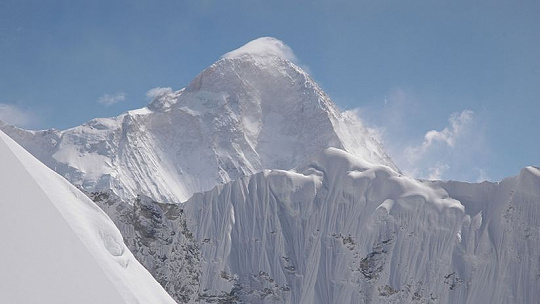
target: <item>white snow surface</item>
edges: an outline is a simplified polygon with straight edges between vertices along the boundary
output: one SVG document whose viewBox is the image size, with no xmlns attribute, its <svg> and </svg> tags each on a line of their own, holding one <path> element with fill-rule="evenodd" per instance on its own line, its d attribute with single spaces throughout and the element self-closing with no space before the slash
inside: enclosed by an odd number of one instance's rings
<svg viewBox="0 0 540 304">
<path fill-rule="evenodd" d="M 27 131 L 0 123 L 0 128 L 52 169 L 86 191 L 107 194 L 101 204 L 117 222 L 140 258 L 183 303 L 194 303 L 198 301 L 261 303 L 536 303 L 540 296 L 540 168 L 526 166 L 519 175 L 499 182 L 474 184 L 449 181 L 421 181 L 403 176 L 357 118 L 339 111 L 311 78 L 291 61 L 292 51 L 278 40 L 266 36 L 229 53 L 201 73 L 185 89 L 155 88 L 147 94 L 154 99 L 147 107 L 125 113 L 117 117 L 96 119 L 69 130 Z M 141 295 L 163 297 L 158 300 L 145 298 L 141 303 L 158 303 L 166 297 L 159 292 L 122 243 L 122 239 L 109 220 L 92 203 L 60 177 L 47 170 L 1 133 L 0 191 L 3 195 L 0 226 L 6 234 L 0 267 L 8 273 L 0 280 L 0 291 L 13 297 L 30 284 L 39 286 L 25 297 L 58 296 L 53 290 L 75 290 L 84 298 L 92 296 L 129 302 Z M 143 194 L 131 210 L 123 203 Z M 51 272 L 60 274 L 47 286 L 42 284 Z M 129 272 L 146 279 L 117 279 Z M 92 288 L 104 289 L 104 295 L 91 293 Z M 159 204 L 151 200 L 166 203 L 186 202 L 180 205 Z M 58 279 L 71 276 L 69 283 Z"/>
<path fill-rule="evenodd" d="M 329 147 L 343 149 L 371 163 L 395 167 L 378 142 L 370 136 L 368 130 L 355 117 L 342 113 L 309 75 L 291 61 L 292 52 L 282 41 L 266 37 L 255 40 L 236 50 L 229 53 L 201 73 L 184 89 L 177 91 L 165 88 L 154 89 L 148 94 L 154 98 L 147 108 L 126 112 L 118 117 L 95 119 L 80 126 L 66 130 L 29 131 L 2 124 L 0 128 L 48 166 L 87 192 L 112 190 L 122 198 L 128 200 L 142 194 L 160 202 L 175 203 L 186 201 L 193 193 L 210 190 L 217 185 L 267 169 L 291 169 L 311 155 Z"/>
<path fill-rule="evenodd" d="M 229 291 L 247 303 L 536 303 L 540 295 L 540 169 L 528 166 L 517 176 L 498 183 L 471 184 L 456 182 L 436 182 L 418 181 L 402 175 L 387 166 L 374 165 L 339 149 L 330 148 L 292 171 L 272 170 L 242 178 L 202 194 L 195 194 L 183 207 L 191 230 L 200 242 L 202 272 L 200 288 L 210 295 L 218 295 Z"/>
<path fill-rule="evenodd" d="M 0 130 L 0 229 L 2 233 L 0 252 L 0 302 L 7 303 L 175 303 L 164 290 L 138 262 L 124 244 L 121 234 L 106 214 L 82 193 L 63 178 L 52 171 L 32 156 Z"/>
<path fill-rule="evenodd" d="M 295 55 L 291 48 L 281 41 L 275 38 L 271 37 L 262 37 L 249 42 L 243 46 L 237 49 L 223 55 L 222 58 L 236 58 L 241 57 L 246 55 L 260 58 L 279 57 L 294 62 L 297 60 Z"/>
</svg>

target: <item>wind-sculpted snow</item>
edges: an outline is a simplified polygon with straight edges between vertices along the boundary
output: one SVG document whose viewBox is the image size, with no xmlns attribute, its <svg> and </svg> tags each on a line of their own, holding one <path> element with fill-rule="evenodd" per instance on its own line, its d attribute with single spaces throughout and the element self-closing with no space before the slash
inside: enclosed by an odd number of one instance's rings
<svg viewBox="0 0 540 304">
<path fill-rule="evenodd" d="M 540 295 L 540 168 L 525 167 L 519 175 L 496 183 L 473 184 L 457 182 L 419 181 L 402 175 L 368 131 L 354 116 L 340 112 L 311 78 L 290 60 L 295 56 L 285 44 L 273 38 L 262 38 L 227 54 L 200 74 L 184 89 L 155 88 L 147 94 L 154 99 L 147 107 L 110 118 L 96 119 L 69 130 L 26 131 L 1 123 L 0 128 L 47 165 L 81 189 L 105 211 L 118 227 L 129 249 L 178 303 L 536 303 Z M 94 216 L 104 216 L 83 197 L 70 209 L 52 199 L 67 191 L 71 199 L 82 195 L 55 176 L 52 181 L 63 185 L 46 193 L 63 214 L 50 221 L 63 223 L 62 218 L 78 218 L 69 222 L 76 232 L 93 231 Z M 97 239 L 101 254 L 103 248 L 119 267 L 137 265 L 121 242 L 117 231 L 109 233 L 108 227 Z M 10 233 L 24 226 L 20 220 L 42 223 L 30 207 L 2 205 L 2 229 Z M 45 233 L 22 230 L 39 252 L 50 253 L 51 236 Z M 130 294 L 132 285 L 112 291 L 108 287 L 121 285 L 114 275 L 94 286 L 108 291 L 110 299 Z M 22 292 L 13 279 L 20 260 L 12 266 L 4 258 L 2 266 L 14 275 L 3 276 L 0 286 Z M 27 183 L 2 174 L 2 194 Z M 4 250 L 1 254 L 16 253 L 28 243 L 8 235 L 13 251 Z M 78 269 L 73 259 L 66 248 L 65 261 L 73 269 Z M 28 182 L 29 191 L 39 186 L 46 190 L 45 178 L 39 183 Z M 77 215 L 81 204 L 93 211 L 83 217 Z M 100 267 L 89 267 L 88 276 L 99 276 Z M 53 260 L 49 269 L 36 268 L 41 274 L 57 267 L 58 261 Z M 39 263 L 26 251 L 29 263 Z M 66 286 L 79 290 L 72 279 Z M 92 293 L 92 285 L 80 294 Z M 62 240 L 71 238 L 59 232 Z M 40 273 L 32 283 L 43 279 Z"/>
<path fill-rule="evenodd" d="M 534 303 L 540 294 L 539 238 L 540 170 L 533 167 L 525 168 L 519 176 L 496 183 L 471 184 L 455 182 L 423 182 L 406 177 L 386 166 L 371 164 L 344 151 L 332 147 L 291 171 L 268 170 L 221 185 L 210 191 L 196 194 L 183 205 L 169 206 L 142 200 L 133 205 L 153 212 L 134 212 L 136 220 L 118 220 L 130 247 L 179 303 L 211 302 L 242 303 Z M 125 223 L 146 223 L 129 227 Z"/>
<path fill-rule="evenodd" d="M 305 72 L 288 60 L 285 52 L 288 48 L 280 41 L 270 38 L 263 38 L 228 54 L 198 75 L 186 88 L 178 91 L 163 89 L 152 90 L 153 101 L 145 108 L 129 112 L 113 118 L 96 119 L 74 128 L 62 131 L 25 131 L 4 124 L 1 129 L 50 167 L 87 192 L 106 191 L 111 189 L 124 200 L 132 200 L 140 194 L 161 202 L 176 203 L 186 201 L 193 193 L 210 190 L 217 185 L 267 169 L 291 169 L 307 157 L 330 146 L 344 149 L 372 163 L 394 166 L 379 144 L 355 117 L 340 112 L 329 98 Z"/>
<path fill-rule="evenodd" d="M 222 58 L 234 58 L 241 57 L 247 55 L 254 57 L 256 57 L 260 60 L 265 60 L 274 57 L 278 57 L 295 62 L 296 58 L 292 49 L 281 41 L 275 38 L 271 37 L 262 37 L 252 41 L 237 49 L 223 55 Z"/>
<path fill-rule="evenodd" d="M 454 260 L 463 284 L 478 282 L 468 293 L 462 292 L 458 301 L 466 297 L 469 303 L 489 302 L 494 303 L 535 303 L 539 300 L 540 286 L 540 169 L 536 167 L 523 168 L 517 177 L 508 178 L 498 183 L 471 184 L 460 182 L 436 182 L 452 196 L 460 200 L 465 207 L 466 215 L 459 236 L 460 243 L 459 250 L 454 253 Z"/>
<path fill-rule="evenodd" d="M 0 229 L 2 233 L 2 245 L 0 251 L 0 302 L 5 303 L 175 303 L 167 293 L 137 261 L 123 243 L 122 235 L 104 212 L 82 193 L 64 179 L 50 170 L 0 131 Z"/>
<path fill-rule="evenodd" d="M 465 216 L 463 204 L 448 196 L 444 190 L 432 188 L 420 182 L 400 175 L 388 167 L 371 165 L 340 150 L 328 149 L 317 158 L 294 172 L 280 171 L 268 171 L 224 185 L 204 194 L 197 194 L 185 204 L 185 212 L 193 221 L 192 229 L 198 240 L 209 240 L 201 245 L 201 255 L 203 274 L 202 290 L 207 289 L 209 294 L 220 294 L 222 290 L 234 289 L 239 298 L 249 302 L 334 303 L 387 302 L 405 302 L 414 300 L 449 299 L 453 291 L 445 284 L 446 276 L 457 270 L 452 267 L 453 252 L 458 246 L 458 234 Z"/>
</svg>

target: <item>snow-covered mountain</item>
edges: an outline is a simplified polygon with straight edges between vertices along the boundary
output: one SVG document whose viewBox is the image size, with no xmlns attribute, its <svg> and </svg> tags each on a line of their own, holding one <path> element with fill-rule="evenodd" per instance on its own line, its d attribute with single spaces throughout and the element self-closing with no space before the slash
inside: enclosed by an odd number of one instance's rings
<svg viewBox="0 0 540 304">
<path fill-rule="evenodd" d="M 516 177 L 506 179 L 500 183 L 473 184 L 450 182 L 421 182 L 402 175 L 388 167 L 370 164 L 341 150 L 330 148 L 294 171 L 273 170 L 242 178 L 203 194 L 197 194 L 184 205 L 189 227 L 200 244 L 201 266 L 203 277 L 200 288 L 208 294 L 220 294 L 225 290 L 244 302 L 325 303 L 535 303 L 540 295 L 540 168 L 527 167 Z"/>
<path fill-rule="evenodd" d="M 371 164 L 342 150 L 331 148 L 320 153 L 293 170 L 268 170 L 221 185 L 208 192 L 198 193 L 182 205 L 165 205 L 140 197 L 132 207 L 111 196 L 102 194 L 92 197 L 112 216 L 123 233 L 127 243 L 138 258 L 180 303 L 535 303 L 540 294 L 540 168 L 526 167 L 520 174 L 497 183 L 486 182 L 479 184 L 421 181 L 404 176 L 387 166 Z"/>
<path fill-rule="evenodd" d="M 0 130 L 0 228 L 2 232 L 0 252 L 0 302 L 5 303 L 173 303 L 175 302 L 139 263 L 123 243 L 122 235 L 107 215 L 79 190 L 37 160 L 2 132 Z"/>
<path fill-rule="evenodd" d="M 472 184 L 459 182 L 421 181 L 402 175 L 378 143 L 354 116 L 339 111 L 311 78 L 295 64 L 293 52 L 280 41 L 272 38 L 261 38 L 227 54 L 200 74 L 183 90 L 155 89 L 150 92 L 154 99 L 147 107 L 112 118 L 97 119 L 68 130 L 27 131 L 0 123 L 0 128 L 48 166 L 85 191 L 113 220 L 132 253 L 178 303 L 535 303 L 540 295 L 540 168 L 527 167 L 517 176 L 495 183 Z"/>
<path fill-rule="evenodd" d="M 219 184 L 266 169 L 291 169 L 307 157 L 327 147 L 341 148 L 375 164 L 383 164 L 395 167 L 380 145 L 353 115 L 340 112 L 315 82 L 300 68 L 290 61 L 292 51 L 280 41 L 273 38 L 260 38 L 228 53 L 196 77 L 186 88 L 174 92 L 169 89 L 156 89 L 152 91 L 154 99 L 147 107 L 125 113 L 117 117 L 93 120 L 69 130 L 27 131 L 4 125 L 0 128 L 47 165 L 87 192 L 112 190 L 123 199 L 132 199 L 141 194 L 158 201 L 176 203 L 187 200 L 194 193 L 209 190 Z"/>
</svg>

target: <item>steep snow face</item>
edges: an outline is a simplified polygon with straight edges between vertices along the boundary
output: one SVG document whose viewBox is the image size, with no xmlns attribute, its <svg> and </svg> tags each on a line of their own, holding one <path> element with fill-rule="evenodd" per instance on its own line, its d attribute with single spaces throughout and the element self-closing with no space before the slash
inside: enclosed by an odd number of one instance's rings
<svg viewBox="0 0 540 304">
<path fill-rule="evenodd" d="M 461 182 L 436 182 L 453 197 L 459 199 L 465 207 L 466 215 L 460 234 L 460 250 L 453 254 L 465 283 L 472 282 L 482 282 L 481 286 L 477 285 L 458 299 L 466 298 L 469 303 L 491 302 L 508 303 L 534 303 L 538 301 L 540 290 L 540 169 L 536 167 L 526 167 L 515 177 L 505 179 L 499 183 L 470 184 Z"/>
<path fill-rule="evenodd" d="M 355 118 L 342 114 L 334 105 L 329 98 L 306 73 L 289 60 L 293 55 L 289 48 L 280 41 L 272 38 L 261 38 L 225 55 L 195 78 L 186 88 L 175 92 L 165 89 L 153 91 L 154 99 L 147 108 L 131 111 L 114 118 L 93 120 L 78 127 L 63 131 L 26 131 L 3 125 L 3 130 L 51 168 L 88 192 L 112 190 L 123 199 L 134 199 L 139 193 L 161 202 L 177 203 L 187 200 L 193 193 L 212 189 L 216 185 L 266 169 L 291 169 L 312 154 L 328 147 L 341 148 L 373 164 L 383 164 L 395 168 L 381 146 Z"/>
<path fill-rule="evenodd" d="M 540 249 L 540 170 L 532 167 L 524 169 L 518 177 L 508 179 L 499 184 L 434 183 L 417 181 L 401 175 L 387 166 L 374 165 L 340 150 L 331 148 L 293 171 L 267 171 L 237 180 L 202 194 L 196 194 L 183 206 L 189 229 L 199 243 L 202 296 L 208 298 L 225 295 L 230 299 L 252 303 L 403 303 L 534 303 L 540 294 L 540 263 L 538 253 Z"/>
<path fill-rule="evenodd" d="M 0 250 L 0 297 L 3 303 L 175 303 L 164 290 L 138 262 L 124 244 L 121 234 L 107 215 L 83 194 L 61 177 L 49 169 L 0 131 L 0 229 L 2 233 L 2 246 Z"/>
</svg>

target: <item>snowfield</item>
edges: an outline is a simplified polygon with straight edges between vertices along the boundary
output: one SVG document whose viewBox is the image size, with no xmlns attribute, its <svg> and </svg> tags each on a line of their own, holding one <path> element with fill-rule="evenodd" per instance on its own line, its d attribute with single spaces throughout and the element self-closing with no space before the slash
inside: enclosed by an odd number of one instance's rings
<svg viewBox="0 0 540 304">
<path fill-rule="evenodd" d="M 137 261 L 123 243 L 122 236 L 108 216 L 87 197 L 64 179 L 49 169 L 0 131 L 0 191 L 1 195 L 0 208 L 0 229 L 2 233 L 2 245 L 0 251 L 0 302 L 6 303 L 175 303 L 167 293 Z"/>
</svg>

